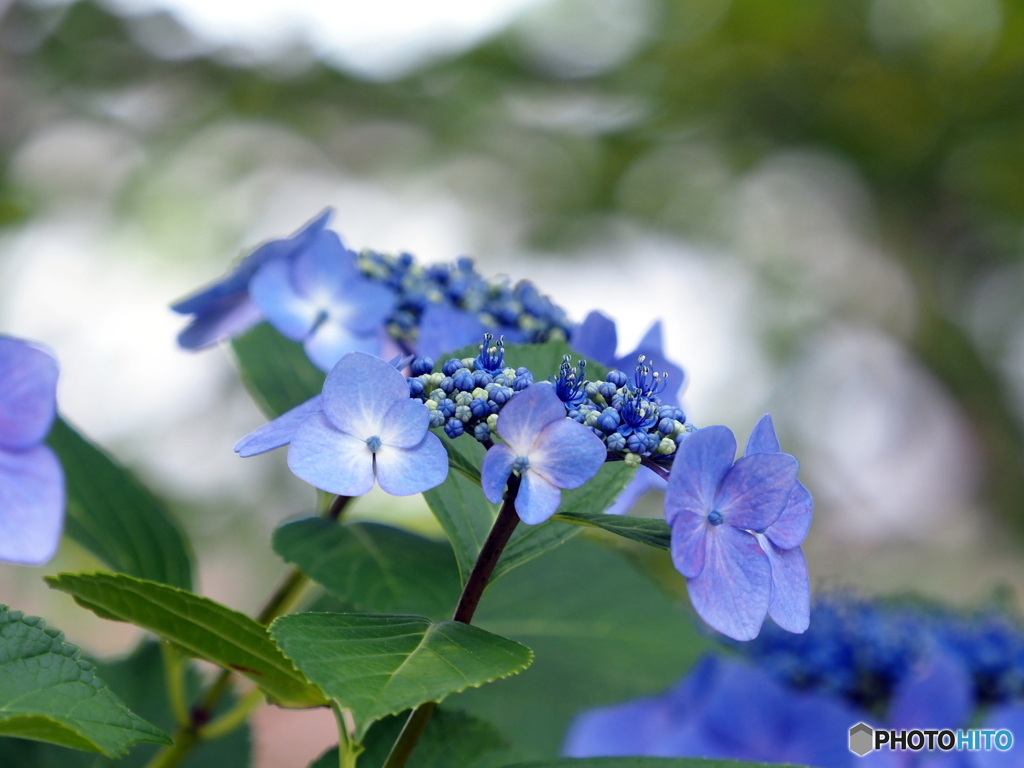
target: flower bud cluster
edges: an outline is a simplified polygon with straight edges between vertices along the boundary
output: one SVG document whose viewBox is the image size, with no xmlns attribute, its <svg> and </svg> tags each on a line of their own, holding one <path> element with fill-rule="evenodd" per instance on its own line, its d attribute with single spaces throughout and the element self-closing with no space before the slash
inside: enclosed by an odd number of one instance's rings
<svg viewBox="0 0 1024 768">
<path fill-rule="evenodd" d="M 358 258 L 360 270 L 368 278 L 379 281 L 394 291 L 396 296 L 395 308 L 386 324 L 389 334 L 410 348 L 414 347 L 423 312 L 430 306 L 446 304 L 477 316 L 484 329 L 492 330 L 514 343 L 537 343 L 556 338 L 568 338 L 574 328 L 565 310 L 554 304 L 548 296 L 541 294 L 530 281 L 524 280 L 512 285 L 506 279 L 486 280 L 476 269 L 472 259 L 463 257 L 450 264 L 442 263 L 425 266 L 418 263 L 412 255 L 405 253 L 395 256 L 365 250 Z"/>
<path fill-rule="evenodd" d="M 678 446 L 693 429 L 680 408 L 663 404 L 657 394 L 665 387 L 665 376 L 653 372 L 643 356 L 639 357 L 633 378 L 619 370 L 611 370 L 602 381 L 585 380 L 585 360 L 573 368 L 567 355 L 554 382 L 557 393 L 567 408 L 569 417 L 590 428 L 606 445 L 610 452 L 621 454 L 627 463 L 638 466 L 644 457 L 669 467 Z"/>
<path fill-rule="evenodd" d="M 499 340 L 495 346 L 489 346 L 492 336 L 488 333 L 477 358 L 452 358 L 443 362 L 438 371 L 431 358 L 416 358 L 411 365 L 412 376 L 408 378 L 411 396 L 420 399 L 430 410 L 430 424 L 432 428 L 443 427 L 446 434 L 452 439 L 468 433 L 482 443 L 488 443 L 496 432 L 499 410 L 515 395 L 534 383 L 533 374 L 524 366 L 517 369 L 504 366 L 503 341 Z"/>
</svg>

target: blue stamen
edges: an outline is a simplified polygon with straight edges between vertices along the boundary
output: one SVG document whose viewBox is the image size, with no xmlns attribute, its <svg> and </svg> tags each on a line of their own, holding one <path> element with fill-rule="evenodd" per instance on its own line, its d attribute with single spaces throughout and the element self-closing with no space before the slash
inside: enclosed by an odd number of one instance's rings
<svg viewBox="0 0 1024 768">
<path fill-rule="evenodd" d="M 720 526 L 724 521 L 724 517 L 722 513 L 718 510 L 714 508 L 708 515 L 707 519 L 710 524 L 714 526 Z"/>
<path fill-rule="evenodd" d="M 528 457 L 524 456 L 521 456 L 516 458 L 512 464 L 512 470 L 520 474 L 520 475 L 527 471 L 530 467 L 530 462 Z"/>
<path fill-rule="evenodd" d="M 366 443 L 371 452 L 375 452 L 381 448 L 382 442 L 380 437 L 376 435 L 366 439 Z"/>
</svg>

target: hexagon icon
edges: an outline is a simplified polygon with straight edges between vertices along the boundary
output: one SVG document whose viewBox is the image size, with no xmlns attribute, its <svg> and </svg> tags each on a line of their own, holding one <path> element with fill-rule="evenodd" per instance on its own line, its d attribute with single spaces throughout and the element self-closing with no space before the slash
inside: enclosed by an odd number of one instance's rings
<svg viewBox="0 0 1024 768">
<path fill-rule="evenodd" d="M 850 728 L 849 735 L 849 750 L 862 757 L 873 750 L 873 728 L 862 722 Z"/>
</svg>

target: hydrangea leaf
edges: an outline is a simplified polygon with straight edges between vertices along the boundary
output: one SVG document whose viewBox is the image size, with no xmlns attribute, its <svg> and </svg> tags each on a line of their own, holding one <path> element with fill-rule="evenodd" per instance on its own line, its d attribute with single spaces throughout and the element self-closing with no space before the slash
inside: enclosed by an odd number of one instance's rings
<svg viewBox="0 0 1024 768">
<path fill-rule="evenodd" d="M 450 472 L 445 482 L 422 495 L 447 536 L 454 552 L 463 583 L 467 579 L 477 556 L 497 515 L 499 507 L 487 501 L 478 482 L 474 482 L 459 472 Z M 467 441 L 477 443 L 472 437 L 464 436 L 449 442 Z"/>
<path fill-rule="evenodd" d="M 574 363 L 581 359 L 586 361 L 586 379 L 593 381 L 602 381 L 610 369 L 600 363 L 577 352 L 563 339 L 557 339 L 538 344 L 509 344 L 504 347 L 504 366 L 513 368 L 526 367 L 533 373 L 535 381 L 542 381 L 557 375 L 564 356 L 569 355 Z M 479 342 L 472 345 L 468 345 L 448 355 L 442 356 L 442 360 L 453 358 L 461 359 L 475 357 L 479 354 Z"/>
<path fill-rule="evenodd" d="M 493 721 L 511 743 L 532 758 L 558 754 L 570 719 L 580 710 L 609 704 L 663 690 L 667 681 L 679 678 L 711 644 L 695 626 L 685 608 L 651 583 L 622 552 L 590 536 L 580 536 L 540 558 L 530 562 L 491 584 L 482 598 L 473 622 L 482 628 L 528 644 L 537 654 L 532 668 L 498 686 L 488 686 L 456 695 L 448 704 Z M 649 554 L 669 560 L 667 553 L 649 548 Z M 675 573 L 680 586 L 685 581 Z"/>
<path fill-rule="evenodd" d="M 431 430 L 441 439 L 449 458 L 449 466 L 479 485 L 481 466 L 485 452 L 484 447 L 474 438 L 468 435 L 453 439 L 448 437 L 442 428 Z"/>
<path fill-rule="evenodd" d="M 509 762 L 508 744 L 493 724 L 458 711 L 439 707 L 433 714 L 407 763 L 407 768 L 497 768 Z M 358 768 L 381 768 L 406 721 L 408 713 L 387 717 L 373 724 L 363 741 L 365 751 L 359 755 Z M 308 768 L 337 768 L 339 761 L 338 749 L 333 747 Z"/>
<path fill-rule="evenodd" d="M 579 526 L 589 526 L 596 527 L 617 535 L 651 546 L 666 550 L 670 549 L 671 529 L 663 519 L 587 512 L 564 511 L 555 515 L 555 520 Z"/>
<path fill-rule="evenodd" d="M 73 539 L 113 569 L 138 577 L 186 589 L 192 587 L 192 557 L 186 538 L 170 516 L 164 504 L 128 471 L 62 420 L 57 419 L 46 442 L 57 454 L 65 471 L 67 502 L 65 531 Z"/>
<path fill-rule="evenodd" d="M 50 742 L 68 747 L 113 756 L 125 753 L 129 747 L 141 740 L 170 745 L 170 738 L 157 728 L 131 712 L 97 675 L 95 667 L 83 658 L 80 649 L 65 640 L 62 633 L 47 626 L 41 619 L 27 616 L 0 604 L 0 735 Z"/>
<path fill-rule="evenodd" d="M 184 653 L 236 671 L 248 677 L 275 702 L 283 706 L 304 707 L 323 705 L 326 701 L 322 693 L 305 679 L 284 656 L 271 639 L 266 628 L 247 616 L 207 598 L 182 590 L 120 574 L 62 574 L 45 578 L 49 586 L 72 595 L 78 603 L 103 618 L 131 623 L 148 630 L 172 643 Z"/>
<path fill-rule="evenodd" d="M 326 375 L 309 361 L 302 344 L 288 340 L 265 321 L 231 343 L 242 382 L 249 394 L 268 418 L 273 419 L 300 404 L 321 393 Z"/>
<path fill-rule="evenodd" d="M 584 511 L 601 515 L 614 501 L 633 477 L 636 470 L 622 462 L 605 463 L 596 476 L 580 488 L 562 490 L 562 500 L 556 515 L 563 514 L 572 515 Z M 542 524 L 534 526 L 519 526 L 505 550 L 492 576 L 493 580 L 562 544 L 579 533 L 579 527 L 554 524 Z"/>
<path fill-rule="evenodd" d="M 373 721 L 429 701 L 438 701 L 453 693 L 516 674 L 529 666 L 534 656 L 528 647 L 473 626 L 451 621 L 434 623 L 425 617 L 321 613 L 300 613 L 279 617 L 271 626 L 271 634 L 285 653 L 304 674 L 344 708 L 352 711 L 357 727 L 356 737 L 360 741 Z"/>
<path fill-rule="evenodd" d="M 769 764 L 720 759 L 685 758 L 615 757 L 613 758 L 565 758 L 517 763 L 507 766 L 507 768 L 773 768 Z"/>
<path fill-rule="evenodd" d="M 448 543 L 435 541 L 389 526 L 371 523 L 343 525 L 319 516 L 286 524 L 274 531 L 273 546 L 278 554 L 357 610 L 381 613 L 417 613 L 436 619 L 449 618 L 457 602 L 461 586 L 456 560 Z"/>
</svg>

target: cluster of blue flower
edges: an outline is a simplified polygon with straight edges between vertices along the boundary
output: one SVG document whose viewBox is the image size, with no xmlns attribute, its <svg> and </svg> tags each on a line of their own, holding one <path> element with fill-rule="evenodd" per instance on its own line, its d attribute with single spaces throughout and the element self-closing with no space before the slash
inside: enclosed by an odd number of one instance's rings
<svg viewBox="0 0 1024 768">
<path fill-rule="evenodd" d="M 882 767 L 1007 768 L 1020 765 L 1017 753 L 997 751 L 917 753 L 883 750 L 859 759 L 847 749 L 848 728 L 860 721 L 891 730 L 980 728 L 1024 733 L 1024 698 L 1020 672 L 1024 659 L 1024 628 L 1002 613 L 962 614 L 919 604 L 879 603 L 849 595 L 827 595 L 814 606 L 812 629 L 799 637 L 769 626 L 756 641 L 738 646 L 749 660 L 707 655 L 673 688 L 662 694 L 584 713 L 576 719 L 566 739 L 565 754 L 575 757 L 631 755 L 724 758 L 842 768 L 863 764 Z"/>
</svg>

